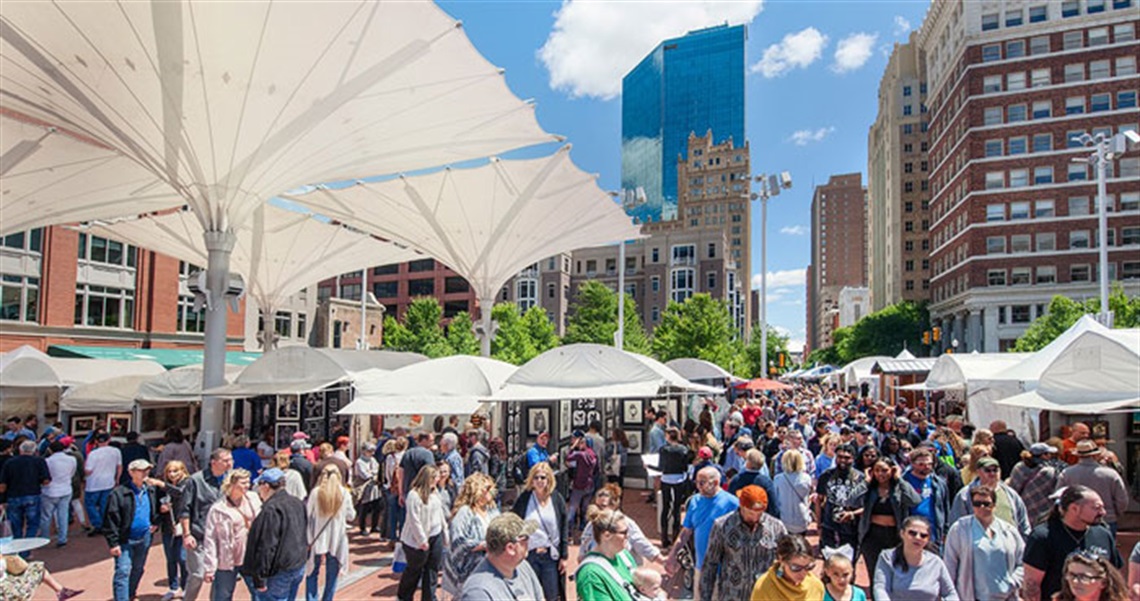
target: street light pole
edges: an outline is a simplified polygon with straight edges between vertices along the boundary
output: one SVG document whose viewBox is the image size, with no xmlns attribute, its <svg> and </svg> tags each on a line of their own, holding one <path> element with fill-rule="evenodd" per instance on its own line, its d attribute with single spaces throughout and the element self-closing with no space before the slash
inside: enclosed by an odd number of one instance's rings
<svg viewBox="0 0 1140 601">
<path fill-rule="evenodd" d="M 771 374 L 768 365 L 768 351 L 767 346 L 768 330 L 766 316 L 766 285 L 767 275 L 766 260 L 767 232 L 766 228 L 767 216 L 767 203 L 771 196 L 777 196 L 782 188 L 791 188 L 792 182 L 789 172 L 783 172 L 778 176 L 770 176 L 760 175 L 755 178 L 759 185 L 759 194 L 752 194 L 751 199 L 761 201 L 761 274 L 760 307 L 761 349 L 761 360 L 760 365 L 765 372 L 761 377 L 767 377 Z"/>
</svg>

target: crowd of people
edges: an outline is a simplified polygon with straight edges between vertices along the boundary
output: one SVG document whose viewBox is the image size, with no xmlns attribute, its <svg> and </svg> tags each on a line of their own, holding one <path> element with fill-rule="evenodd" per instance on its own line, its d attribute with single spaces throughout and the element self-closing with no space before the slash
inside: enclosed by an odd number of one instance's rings
<svg viewBox="0 0 1140 601">
<path fill-rule="evenodd" d="M 503 439 L 456 417 L 430 431 L 387 430 L 357 448 L 340 432 L 317 444 L 298 432 L 287 449 L 276 449 L 271 433 L 254 442 L 239 425 L 200 467 L 181 430 L 171 427 L 159 449 L 149 449 L 134 432 L 117 442 L 100 426 L 80 440 L 67 434 L 59 423 L 39 431 L 33 419 L 10 418 L 0 442 L 0 497 L 16 538 L 55 535 L 56 546 L 66 546 L 71 525 L 104 538 L 114 563 L 112 582 L 115 601 L 135 600 L 151 546 L 161 539 L 168 589 L 162 600 L 199 598 L 208 583 L 211 600 L 230 600 L 241 586 L 256 600 L 305 599 L 331 601 L 349 565 L 350 533 L 377 540 L 392 556 L 399 600 L 567 599 L 570 586 L 583 601 L 656 599 L 689 587 L 694 599 L 863 601 L 944 599 L 1140 601 L 1140 544 L 1124 566 L 1115 535 L 1130 500 L 1117 459 L 1078 422 L 1056 438 L 1026 446 L 1000 421 L 978 429 L 954 414 L 933 422 L 925 405 L 908 408 L 810 386 L 791 392 L 730 401 L 703 399 L 682 422 L 662 411 L 649 411 L 646 457 L 655 457 L 657 524 L 639 524 L 622 509 L 642 499 L 624 499 L 621 485 L 630 474 L 631 449 L 621 430 L 605 438 L 599 421 L 557 446 L 545 431 L 517 457 L 508 457 Z M 3 599 L 26 599 L 43 582 L 62 600 L 79 594 L 54 579 L 43 565 L 10 554 L 0 587 Z"/>
</svg>

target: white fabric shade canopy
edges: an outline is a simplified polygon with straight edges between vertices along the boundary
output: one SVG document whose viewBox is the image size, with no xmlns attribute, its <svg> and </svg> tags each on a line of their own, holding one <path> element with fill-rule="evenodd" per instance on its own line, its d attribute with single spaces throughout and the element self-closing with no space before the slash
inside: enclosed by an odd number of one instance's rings
<svg viewBox="0 0 1140 601">
<path fill-rule="evenodd" d="M 15 360 L 24 357 L 41 358 L 39 359 L 48 358 L 47 354 L 35 348 L 28 345 L 23 345 L 10 351 L 0 354 L 0 372 L 3 372 L 6 365 Z"/>
<path fill-rule="evenodd" d="M 746 380 L 733 375 L 723 368 L 709 361 L 695 358 L 678 358 L 666 362 L 665 366 L 673 370 L 683 377 L 691 381 L 704 380 L 717 380 L 722 379 L 734 383 L 746 382 Z"/>
<path fill-rule="evenodd" d="M 256 208 L 252 219 L 236 229 L 237 239 L 231 259 L 231 271 L 244 275 L 249 294 L 267 316 L 291 295 L 326 278 L 375 265 L 399 263 L 423 257 L 413 251 L 342 226 L 323 221 L 312 216 L 267 203 Z M 191 211 L 183 210 L 110 222 L 96 222 L 84 229 L 94 234 L 108 237 L 171 256 L 198 266 L 206 265 L 208 251 L 205 246 L 201 224 Z"/>
<path fill-rule="evenodd" d="M 206 394 L 227 398 L 243 398 L 263 395 L 282 394 L 300 394 L 314 392 L 338 383 L 351 381 L 359 374 L 370 369 L 394 370 L 426 359 L 422 354 L 386 351 L 363 351 L 292 346 L 272 350 L 265 353 L 257 360 L 247 366 L 232 384 L 205 390 Z"/>
<path fill-rule="evenodd" d="M 176 368 L 145 380 L 139 386 L 134 398 L 142 403 L 170 403 L 200 401 L 202 396 L 202 365 L 189 365 Z M 232 382 L 244 370 L 244 366 L 227 364 L 226 369 L 226 382 Z"/>
<path fill-rule="evenodd" d="M 59 406 L 62 411 L 75 412 L 132 412 L 137 406 L 152 407 L 175 405 L 184 405 L 188 402 L 201 401 L 202 365 L 189 365 L 154 375 L 135 375 L 117 376 L 70 388 L 61 395 Z M 231 380 L 243 371 L 243 366 L 227 365 L 227 380 Z"/>
<path fill-rule="evenodd" d="M 586 398 L 650 398 L 665 394 L 680 392 L 720 393 L 724 390 L 690 382 L 673 370 L 652 358 L 597 344 L 574 344 L 554 348 L 539 355 L 519 368 L 490 401 L 552 400 Z"/>
<path fill-rule="evenodd" d="M 481 400 L 492 396 L 517 369 L 514 365 L 488 358 L 459 355 L 428 360 L 403 367 L 394 371 L 370 370 L 358 374 L 354 382 L 355 400 L 338 413 L 343 414 L 394 415 L 425 414 L 471 414 L 480 408 Z"/>
<path fill-rule="evenodd" d="M 60 397 L 60 410 L 71 412 L 125 412 L 133 410 L 139 387 L 152 376 L 138 375 L 129 375 L 110 378 L 68 389 Z"/>
<path fill-rule="evenodd" d="M 484 325 L 489 326 L 489 309 L 502 286 L 526 267 L 543 258 L 566 251 L 607 244 L 640 237 L 639 229 L 614 201 L 598 187 L 595 176 L 583 172 L 570 161 L 568 145 L 548 157 L 524 160 L 493 160 L 488 164 L 473 168 L 451 169 L 379 182 L 360 182 L 352 186 L 336 189 L 323 187 L 304 194 L 284 196 L 323 214 L 388 240 L 400 242 L 431 255 L 464 277 L 471 284 L 484 311 Z"/>
<path fill-rule="evenodd" d="M 0 373 L 0 387 L 11 389 L 26 388 L 64 388 L 93 383 L 114 376 L 152 376 L 162 373 L 166 370 L 158 363 L 146 360 L 126 361 L 78 358 L 62 358 L 50 357 L 23 357 L 8 363 Z"/>
<path fill-rule="evenodd" d="M 1074 325 L 1064 332 L 1043 348 L 1028 355 L 1025 359 L 1014 366 L 1001 372 L 999 378 L 1024 383 L 1027 390 L 1035 388 L 1050 364 L 1075 340 L 1087 331 L 1106 332 L 1110 330 L 1098 322 L 1090 315 L 1083 315 Z"/>
<path fill-rule="evenodd" d="M 1068 344 L 1044 370 L 1037 389 L 997 401 L 998 405 L 1081 414 L 1095 414 L 1123 408 L 1140 411 L 1140 329 L 1110 330 L 1092 329 L 1084 332 Z"/>
</svg>

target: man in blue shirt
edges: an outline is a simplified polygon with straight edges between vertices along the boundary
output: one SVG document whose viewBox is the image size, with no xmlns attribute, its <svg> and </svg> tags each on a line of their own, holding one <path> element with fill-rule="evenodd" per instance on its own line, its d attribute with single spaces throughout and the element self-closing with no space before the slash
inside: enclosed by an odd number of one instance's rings
<svg viewBox="0 0 1140 601">
<path fill-rule="evenodd" d="M 104 521 L 104 533 L 114 561 L 113 584 L 114 601 L 129 601 L 136 598 L 138 586 L 142 578 L 153 533 L 160 522 L 157 498 L 154 490 L 145 480 L 153 466 L 148 460 L 136 459 L 128 465 L 131 482 L 114 488 L 109 496 Z"/>
<path fill-rule="evenodd" d="M 708 466 L 697 472 L 696 483 L 699 494 L 689 501 L 680 534 L 670 553 L 666 563 L 667 571 L 671 574 L 675 573 L 679 567 L 677 555 L 691 537 L 694 543 L 694 598 L 700 599 L 699 589 L 700 573 L 712 528 L 716 519 L 737 510 L 740 499 L 720 488 L 721 475 L 716 467 Z"/>
<path fill-rule="evenodd" d="M 668 417 L 668 413 L 663 410 L 657 410 L 654 415 L 654 423 L 649 432 L 649 454 L 657 454 L 666 443 L 665 429 L 667 425 Z"/>
<path fill-rule="evenodd" d="M 911 466 L 902 476 L 914 489 L 922 499 L 921 503 L 911 511 L 911 515 L 919 515 L 925 518 L 931 525 L 932 542 L 940 549 L 948 528 L 947 519 L 949 513 L 950 501 L 946 484 L 940 477 L 934 474 L 934 458 L 930 448 L 920 447 L 910 453 Z"/>
<path fill-rule="evenodd" d="M 7 421 L 7 425 L 8 431 L 4 433 L 3 438 L 14 441 L 18 436 L 23 436 L 33 441 L 37 438 L 35 432 L 23 426 L 22 419 L 16 416 L 12 416 Z"/>
<path fill-rule="evenodd" d="M 537 437 L 536 441 L 527 452 L 527 458 L 528 470 L 541 462 L 548 461 L 554 463 L 547 449 L 550 440 L 550 436 L 548 432 L 541 432 Z"/>
</svg>

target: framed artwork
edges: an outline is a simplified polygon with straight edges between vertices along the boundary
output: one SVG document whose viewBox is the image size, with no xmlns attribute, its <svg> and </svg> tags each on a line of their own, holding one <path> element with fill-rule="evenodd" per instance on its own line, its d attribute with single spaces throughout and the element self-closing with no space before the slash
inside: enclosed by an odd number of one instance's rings
<svg viewBox="0 0 1140 601">
<path fill-rule="evenodd" d="M 577 427 L 581 428 L 587 426 L 586 417 L 587 413 L 585 409 L 575 409 L 573 413 L 572 423 L 573 427 Z"/>
<path fill-rule="evenodd" d="M 587 412 L 586 417 L 586 422 L 587 428 L 589 424 L 602 420 L 601 419 L 601 412 L 595 409 Z"/>
<path fill-rule="evenodd" d="M 575 403 L 576 408 L 586 410 L 595 409 L 597 406 L 597 401 L 594 399 L 577 399 Z"/>
<path fill-rule="evenodd" d="M 1089 424 L 1091 432 L 1091 436 L 1094 440 L 1101 439 L 1109 439 L 1109 425 L 1108 421 L 1100 420 L 1090 421 Z"/>
<path fill-rule="evenodd" d="M 625 399 L 622 404 L 622 416 L 623 424 L 630 425 L 641 425 L 644 421 L 644 417 L 642 413 L 642 401 L 639 399 Z"/>
<path fill-rule="evenodd" d="M 299 429 L 298 423 L 294 422 L 284 423 L 279 421 L 275 426 L 275 434 L 276 448 L 281 449 L 289 448 L 294 435 Z"/>
<path fill-rule="evenodd" d="M 549 432 L 550 426 L 550 409 L 547 407 L 527 407 L 527 437 L 534 437 L 543 432 Z"/>
<path fill-rule="evenodd" d="M 107 415 L 107 430 L 112 437 L 125 437 L 127 433 L 131 431 L 132 415 L 128 413 L 119 414 L 111 413 Z"/>
<path fill-rule="evenodd" d="M 300 400 L 298 395 L 280 395 L 277 400 L 277 420 L 291 421 L 300 419 Z"/>
<path fill-rule="evenodd" d="M 325 392 L 326 400 L 326 404 L 330 413 L 334 413 L 342 408 L 342 399 L 341 390 L 330 390 Z"/>
<path fill-rule="evenodd" d="M 572 413 L 571 408 L 571 401 L 562 399 L 559 403 L 559 434 L 560 438 L 567 438 L 572 434 L 573 426 L 571 420 Z"/>
<path fill-rule="evenodd" d="M 321 394 L 317 393 L 313 393 L 306 396 L 303 405 L 303 414 L 305 420 L 324 418 L 325 414 L 325 404 Z"/>
<path fill-rule="evenodd" d="M 625 434 L 628 440 L 629 444 L 628 452 L 632 454 L 641 454 L 643 451 L 642 441 L 643 433 L 639 430 L 625 430 Z"/>
<path fill-rule="evenodd" d="M 671 399 L 654 399 L 650 401 L 650 408 L 655 412 L 664 410 L 668 415 L 670 421 L 676 420 L 677 416 L 676 409 L 677 405 L 675 400 Z"/>
<path fill-rule="evenodd" d="M 1134 441 L 1127 441 L 1126 475 L 1124 479 L 1129 484 L 1130 490 L 1130 494 L 1135 497 L 1140 495 L 1140 442 Z"/>
<path fill-rule="evenodd" d="M 325 421 L 321 418 L 305 420 L 302 430 L 312 438 L 310 439 L 316 441 L 328 439 L 325 430 Z"/>
<path fill-rule="evenodd" d="M 1131 425 L 1130 430 L 1131 434 L 1136 435 L 1140 435 L 1140 412 L 1133 412 L 1131 415 Z"/>
<path fill-rule="evenodd" d="M 96 416 L 73 416 L 70 421 L 70 433 L 72 436 L 77 438 L 90 432 L 95 428 Z"/>
</svg>

